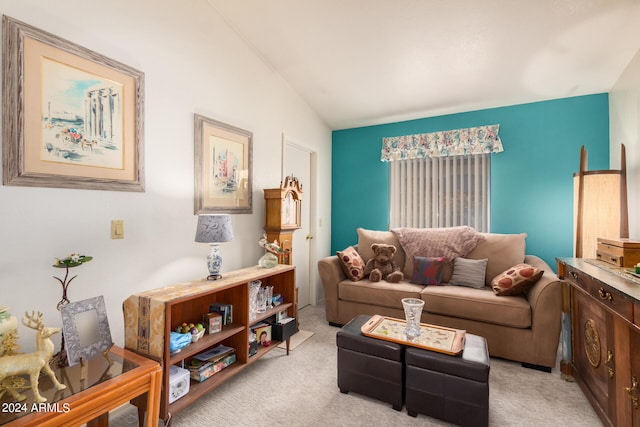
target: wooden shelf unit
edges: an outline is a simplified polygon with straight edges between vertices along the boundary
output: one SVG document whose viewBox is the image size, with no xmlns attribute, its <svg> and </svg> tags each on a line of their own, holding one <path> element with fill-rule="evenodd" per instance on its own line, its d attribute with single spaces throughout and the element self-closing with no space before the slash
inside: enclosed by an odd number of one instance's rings
<svg viewBox="0 0 640 427">
<path fill-rule="evenodd" d="M 273 340 L 269 347 L 260 347 L 258 353 L 250 357 L 248 348 L 249 330 L 252 325 L 269 318 L 286 309 L 289 317 L 297 317 L 297 310 L 295 282 L 295 267 L 288 265 L 279 265 L 269 270 L 255 266 L 227 273 L 220 280 L 208 282 L 204 280 L 184 283 L 133 295 L 126 300 L 124 306 L 125 323 L 132 321 L 132 325 L 125 325 L 125 343 L 129 349 L 159 360 L 163 368 L 160 404 L 160 418 L 167 420 L 174 414 L 187 407 L 200 397 L 214 389 L 247 367 L 278 346 L 281 342 Z M 236 353 L 236 362 L 202 382 L 191 380 L 189 393 L 170 404 L 168 400 L 169 376 L 169 365 L 185 366 L 192 357 L 220 344 L 233 347 Z M 198 341 L 184 348 L 179 352 L 172 355 L 169 350 L 169 334 L 183 323 L 197 323 L 202 321 L 203 314 L 209 312 L 209 305 L 216 302 L 233 305 L 233 324 L 225 325 L 220 333 L 206 334 Z M 261 313 L 253 320 L 249 321 L 249 283 L 256 280 L 261 280 L 263 286 L 274 286 L 274 294 L 281 294 L 284 300 L 283 304 Z M 163 330 L 155 332 L 163 334 L 161 350 L 152 348 L 148 344 L 153 339 L 152 322 L 145 323 L 145 319 L 151 318 L 152 308 L 155 301 L 155 307 L 162 307 L 161 314 L 155 312 L 153 321 L 157 324 L 160 319 L 155 318 L 155 314 L 160 314 L 163 318 Z M 144 402 L 135 402 L 141 415 L 145 410 Z M 290 339 L 287 339 L 287 354 Z"/>
</svg>

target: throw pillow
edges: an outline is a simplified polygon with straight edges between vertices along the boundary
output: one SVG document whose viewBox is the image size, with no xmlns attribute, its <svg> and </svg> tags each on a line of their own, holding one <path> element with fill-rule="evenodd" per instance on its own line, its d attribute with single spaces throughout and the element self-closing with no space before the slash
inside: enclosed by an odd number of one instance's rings
<svg viewBox="0 0 640 427">
<path fill-rule="evenodd" d="M 337 251 L 336 254 L 340 262 L 342 269 L 349 279 L 353 281 L 358 281 L 364 278 L 364 268 L 365 264 L 358 252 L 351 246 L 350 246 L 342 251 Z"/>
<path fill-rule="evenodd" d="M 485 287 L 485 273 L 488 261 L 488 259 L 475 260 L 463 258 L 457 258 L 454 260 L 453 273 L 449 283 L 453 285 L 473 287 L 474 288 L 481 288 Z"/>
<path fill-rule="evenodd" d="M 423 257 L 413 256 L 413 271 L 411 283 L 426 285 L 442 285 L 442 281 L 444 266 L 448 259 L 444 257 Z"/>
<path fill-rule="evenodd" d="M 473 251 L 466 256 L 467 259 L 481 259 L 488 258 L 488 262 L 485 277 L 485 283 L 489 286 L 494 277 L 509 268 L 517 264 L 525 261 L 526 240 L 527 233 L 515 234 L 507 234 L 483 233 L 485 240 L 480 242 Z"/>
<path fill-rule="evenodd" d="M 428 228 L 395 228 L 391 230 L 396 236 L 406 254 L 406 261 L 403 270 L 405 277 L 411 277 L 413 272 L 413 256 L 428 257 L 434 257 L 443 256 L 451 260 L 458 257 L 466 257 L 468 253 L 476 247 L 485 237 L 474 229 L 468 226 L 458 226 L 456 227 Z M 445 270 L 444 276 L 446 281 L 450 278 L 450 274 Z M 504 270 L 504 268 L 497 271 L 499 272 Z M 480 257 L 476 259 L 486 258 Z M 507 267 L 514 264 L 509 264 Z"/>
<path fill-rule="evenodd" d="M 494 278 L 491 283 L 491 287 L 496 295 L 501 296 L 518 295 L 523 293 L 534 285 L 542 276 L 545 272 L 527 264 L 521 263 L 501 273 Z"/>
</svg>

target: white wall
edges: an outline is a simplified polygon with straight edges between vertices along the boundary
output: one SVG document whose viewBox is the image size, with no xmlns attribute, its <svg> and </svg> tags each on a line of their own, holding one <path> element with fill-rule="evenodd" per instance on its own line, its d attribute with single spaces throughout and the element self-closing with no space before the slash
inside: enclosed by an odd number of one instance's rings
<svg viewBox="0 0 640 427">
<path fill-rule="evenodd" d="M 615 169 L 620 169 L 620 146 L 624 143 L 626 150 L 627 176 L 630 236 L 633 239 L 640 239 L 640 225 L 637 220 L 640 216 L 640 75 L 640 50 L 632 60 L 609 93 L 610 115 L 610 168 Z"/>
<path fill-rule="evenodd" d="M 205 259 L 209 246 L 193 242 L 197 218 L 193 213 L 193 114 L 197 113 L 253 132 L 253 215 L 233 215 L 235 241 L 221 245 L 224 256 L 223 272 L 256 264 L 262 252 L 256 243 L 263 231 L 264 211 L 263 189 L 277 187 L 281 178 L 281 141 L 283 132 L 316 149 L 318 154 L 318 233 L 316 253 L 324 256 L 330 249 L 330 199 L 331 131 L 296 93 L 246 46 L 204 0 L 114 0 L 99 2 L 80 0 L 59 0 L 48 2 L 37 0 L 0 0 L 0 12 L 143 71 L 146 79 L 145 138 L 146 193 L 136 193 L 0 186 L 0 305 L 10 306 L 12 314 L 21 317 L 25 310 L 41 310 L 48 326 L 61 326 L 60 316 L 55 307 L 61 296 L 61 286 L 51 277 L 65 272 L 51 267 L 55 258 L 75 252 L 93 256 L 94 260 L 71 271 L 79 275 L 69 287 L 69 296 L 72 302 L 104 294 L 114 343 L 123 345 L 122 302 L 132 293 L 207 276 Z M 111 219 L 124 219 L 125 240 L 110 240 Z M 34 332 L 20 326 L 21 351 L 34 349 Z"/>
</svg>

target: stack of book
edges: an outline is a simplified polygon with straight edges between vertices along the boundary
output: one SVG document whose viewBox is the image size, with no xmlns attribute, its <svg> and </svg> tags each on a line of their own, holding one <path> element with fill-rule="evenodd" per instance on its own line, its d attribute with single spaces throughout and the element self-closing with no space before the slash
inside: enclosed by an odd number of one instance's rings
<svg viewBox="0 0 640 427">
<path fill-rule="evenodd" d="M 235 349 L 221 344 L 221 345 L 195 356 L 189 363 L 187 367 L 190 373 L 190 377 L 195 380 L 201 382 L 235 362 L 236 358 Z"/>
<path fill-rule="evenodd" d="M 233 321 L 233 307 L 231 304 L 217 303 L 212 303 L 209 307 L 209 313 L 216 313 L 222 316 L 222 325 L 230 325 Z"/>
</svg>

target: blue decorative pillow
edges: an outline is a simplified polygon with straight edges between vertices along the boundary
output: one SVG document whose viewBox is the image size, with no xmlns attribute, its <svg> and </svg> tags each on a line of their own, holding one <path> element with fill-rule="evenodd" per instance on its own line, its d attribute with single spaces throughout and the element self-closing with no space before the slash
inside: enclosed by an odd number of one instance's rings
<svg viewBox="0 0 640 427">
<path fill-rule="evenodd" d="M 411 283 L 426 285 L 442 285 L 443 269 L 448 259 L 444 257 L 423 257 L 413 256 L 413 270 Z"/>
</svg>

